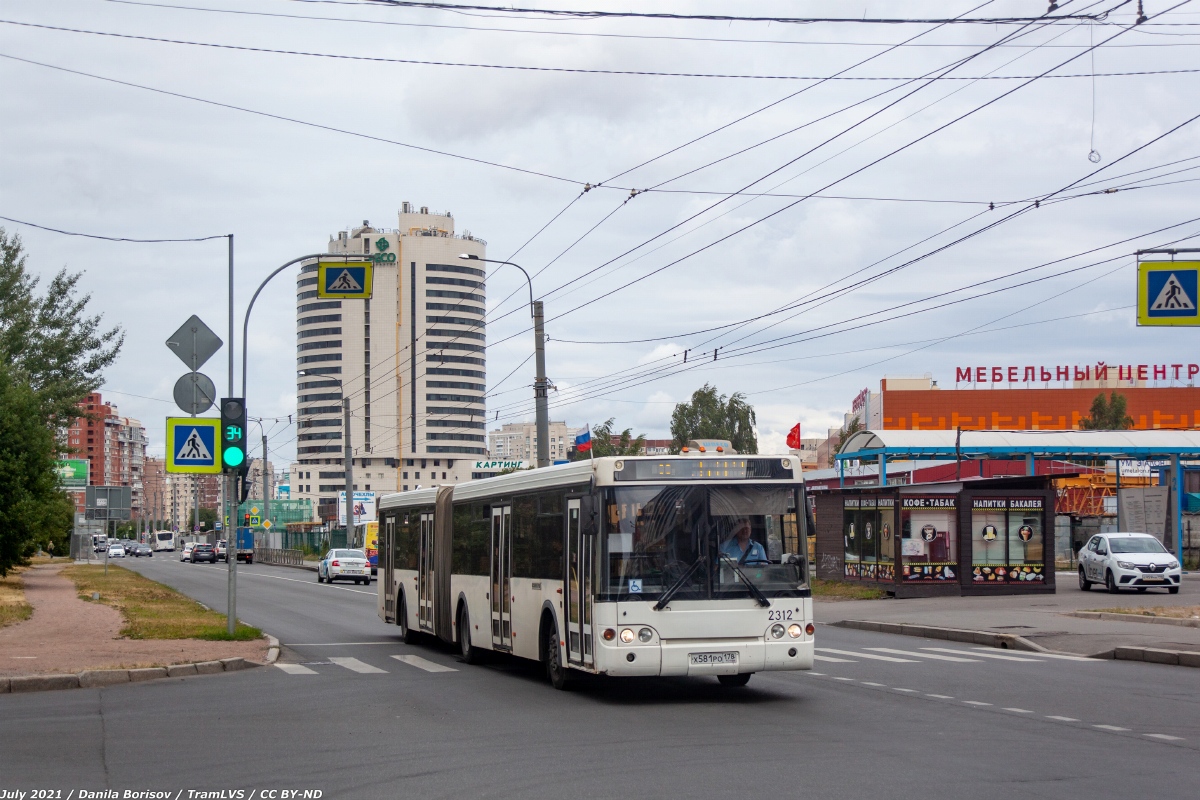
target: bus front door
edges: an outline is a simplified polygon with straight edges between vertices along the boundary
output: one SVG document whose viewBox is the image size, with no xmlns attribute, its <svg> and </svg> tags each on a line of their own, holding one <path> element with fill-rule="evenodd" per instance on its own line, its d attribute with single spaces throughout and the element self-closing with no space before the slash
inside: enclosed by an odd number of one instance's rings
<svg viewBox="0 0 1200 800">
<path fill-rule="evenodd" d="M 590 538 L 581 532 L 581 500 L 570 498 L 567 502 L 567 529 L 568 619 L 567 626 L 568 658 L 570 663 L 591 665 L 593 661 L 592 616 L 592 550 Z"/>
<path fill-rule="evenodd" d="M 384 533 L 380 547 L 380 558 L 383 563 L 384 611 L 385 620 L 389 622 L 395 622 L 397 610 L 395 606 L 397 591 L 395 584 L 394 562 L 395 524 L 396 516 L 387 516 L 384 522 Z"/>
<path fill-rule="evenodd" d="M 433 513 L 421 513 L 419 536 L 418 588 L 419 608 L 419 626 L 421 630 L 433 631 L 434 560 Z"/>
<path fill-rule="evenodd" d="M 511 581 L 512 569 L 511 546 L 511 506 L 492 506 L 491 547 L 491 587 L 490 591 L 492 642 L 494 648 L 504 650 L 512 650 L 512 590 Z"/>
</svg>

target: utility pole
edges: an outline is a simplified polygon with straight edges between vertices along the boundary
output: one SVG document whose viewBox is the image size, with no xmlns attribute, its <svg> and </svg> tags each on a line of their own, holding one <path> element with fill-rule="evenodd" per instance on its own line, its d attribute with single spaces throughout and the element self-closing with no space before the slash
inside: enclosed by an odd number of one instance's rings
<svg viewBox="0 0 1200 800">
<path fill-rule="evenodd" d="M 223 473 L 221 477 L 225 490 L 219 513 L 222 520 L 227 539 L 227 633 L 232 639 L 236 630 L 236 558 L 237 537 L 236 516 L 239 497 L 238 482 L 235 475 Z M 234 340 L 234 237 L 231 233 L 228 238 L 228 397 L 235 397 L 234 370 Z M 226 513 L 231 500 L 233 504 L 232 510 Z"/>
<path fill-rule="evenodd" d="M 350 400 L 343 383 L 344 439 L 345 446 L 344 455 L 346 500 L 345 504 L 346 522 L 346 547 L 353 547 L 354 520 L 353 511 L 354 506 L 352 465 L 353 461 L 353 450 L 351 440 L 351 427 Z"/>
<path fill-rule="evenodd" d="M 545 353 L 544 318 L 542 301 L 533 301 L 532 305 L 535 339 L 535 400 L 537 447 L 537 468 L 550 466 L 549 445 L 548 394 L 548 380 L 546 374 Z"/>
<path fill-rule="evenodd" d="M 269 519 L 270 515 L 267 460 L 268 454 L 268 442 L 266 433 L 264 428 L 262 435 L 263 452 L 262 463 L 262 491 L 263 505 L 262 514 L 263 518 Z"/>
</svg>

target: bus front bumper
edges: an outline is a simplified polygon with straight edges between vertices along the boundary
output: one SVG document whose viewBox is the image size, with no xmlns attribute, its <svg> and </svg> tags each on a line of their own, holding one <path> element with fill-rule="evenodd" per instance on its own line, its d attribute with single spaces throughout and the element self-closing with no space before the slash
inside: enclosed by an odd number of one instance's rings
<svg viewBox="0 0 1200 800">
<path fill-rule="evenodd" d="M 649 644 L 620 644 L 600 642 L 596 654 L 598 672 L 615 676 L 680 676 L 713 675 L 808 669 L 812 669 L 814 641 L 810 635 L 800 639 L 766 641 L 761 639 L 691 640 L 665 640 Z"/>
</svg>

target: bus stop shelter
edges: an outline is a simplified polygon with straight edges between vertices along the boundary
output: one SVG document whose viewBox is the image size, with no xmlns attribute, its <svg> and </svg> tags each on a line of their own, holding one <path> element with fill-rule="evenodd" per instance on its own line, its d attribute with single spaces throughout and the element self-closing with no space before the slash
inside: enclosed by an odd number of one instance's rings
<svg viewBox="0 0 1200 800">
<path fill-rule="evenodd" d="M 1121 460 L 1167 460 L 1171 465 L 1172 541 L 1163 543 L 1174 550 L 1182 564 L 1182 541 L 1184 482 L 1180 461 L 1200 458 L 1200 431 L 1182 430 L 1135 430 L 1113 431 L 1057 430 L 959 430 L 901 430 L 861 431 L 850 436 L 836 457 L 842 476 L 847 461 L 877 461 L 880 487 L 887 486 L 886 470 L 889 460 L 955 460 L 960 461 L 990 459 L 1025 460 L 1029 476 L 1035 475 L 1035 462 L 1040 459 L 1068 459 Z"/>
</svg>

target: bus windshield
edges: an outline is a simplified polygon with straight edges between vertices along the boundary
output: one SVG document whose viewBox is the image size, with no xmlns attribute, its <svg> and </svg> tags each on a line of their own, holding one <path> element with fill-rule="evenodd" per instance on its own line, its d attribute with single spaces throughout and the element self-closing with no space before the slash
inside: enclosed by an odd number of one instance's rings
<svg viewBox="0 0 1200 800">
<path fill-rule="evenodd" d="M 797 524 L 798 493 L 794 487 L 745 485 L 731 486 L 625 486 L 605 490 L 601 590 L 608 598 L 652 600 L 667 591 L 672 599 L 715 599 L 753 596 L 743 579 L 751 581 L 766 597 L 795 597 L 805 588 L 804 545 Z"/>
<path fill-rule="evenodd" d="M 174 534 L 169 532 L 160 532 L 156 534 L 158 541 L 172 541 Z"/>
</svg>

